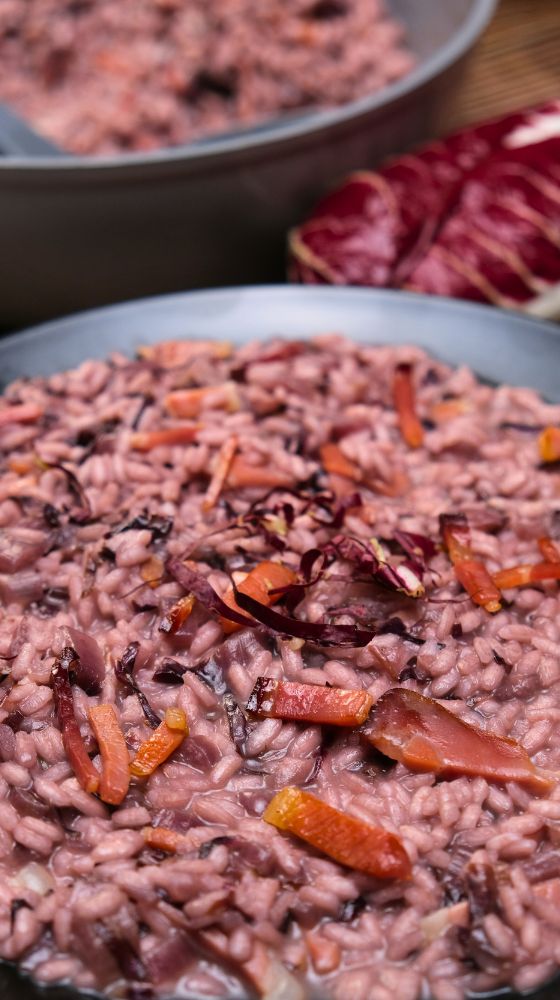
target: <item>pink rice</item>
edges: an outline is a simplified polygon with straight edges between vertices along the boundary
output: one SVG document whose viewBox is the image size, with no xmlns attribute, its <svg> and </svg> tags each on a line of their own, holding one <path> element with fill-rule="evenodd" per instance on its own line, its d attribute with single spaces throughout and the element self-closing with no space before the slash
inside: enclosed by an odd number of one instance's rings
<svg viewBox="0 0 560 1000">
<path fill-rule="evenodd" d="M 71 152 L 102 154 L 177 145 L 203 135 L 249 126 L 286 113 L 341 104 L 375 92 L 409 72 L 414 61 L 403 42 L 403 27 L 388 14 L 384 0 L 129 0 L 4 0 L 0 4 L 0 98 L 29 119 L 38 130 Z"/>
<path fill-rule="evenodd" d="M 411 483 L 404 496 L 388 499 L 362 487 L 363 507 L 347 514 L 343 530 L 359 538 L 390 537 L 397 527 L 437 539 L 439 513 L 467 511 L 476 552 L 491 572 L 512 564 L 538 562 L 537 538 L 559 532 L 560 474 L 540 468 L 536 439 L 540 426 L 560 423 L 560 406 L 546 405 L 533 390 L 481 384 L 467 368 L 451 370 L 414 348 L 362 347 L 336 336 L 319 336 L 290 357 L 283 343 L 249 345 L 218 361 L 205 348 L 189 362 L 166 369 L 119 355 L 55 376 L 15 382 L 5 392 L 4 405 L 36 405 L 44 414 L 38 421 L 1 423 L 0 556 L 16 537 L 30 545 L 30 562 L 14 573 L 1 573 L 0 651 L 5 678 L 0 685 L 0 957 L 18 964 L 42 983 L 64 982 L 138 1000 L 154 996 L 242 997 L 248 991 L 270 1000 L 322 997 L 332 1000 L 461 1000 L 467 993 L 510 986 L 527 991 L 553 976 L 560 961 L 560 787 L 540 798 L 518 786 L 465 777 L 442 781 L 378 758 L 351 732 L 338 735 L 280 720 L 249 721 L 245 756 L 233 745 L 222 698 L 227 689 L 243 710 L 258 675 L 368 690 L 375 700 L 409 671 L 403 685 L 436 699 L 467 721 L 521 742 L 537 765 L 556 772 L 560 766 L 560 603 L 556 583 L 506 592 L 504 609 L 491 617 L 463 593 L 442 550 L 431 562 L 424 599 L 410 600 L 372 586 L 319 581 L 295 612 L 301 619 L 353 622 L 333 611 L 358 599 L 376 615 L 400 616 L 424 642 L 417 646 L 394 634 L 379 635 L 364 648 L 318 648 L 247 628 L 225 639 L 215 618 L 198 606 L 175 637 L 158 631 L 162 616 L 184 592 L 168 579 L 151 589 L 139 574 L 150 557 L 191 555 L 219 593 L 228 589 L 230 575 L 271 557 L 297 568 L 302 552 L 326 541 L 330 533 L 296 496 L 284 495 L 296 513 L 280 557 L 260 531 L 221 530 L 265 491 L 224 489 L 214 510 L 201 510 L 213 461 L 224 440 L 235 433 L 246 461 L 286 471 L 301 490 L 328 486 L 317 457 L 319 446 L 331 439 L 365 472 L 384 477 L 405 470 Z M 65 757 L 53 703 L 51 669 L 67 638 L 67 626 L 94 637 L 103 653 L 105 677 L 98 697 L 73 687 L 77 718 L 96 767 L 100 765 L 86 710 L 101 701 L 114 704 L 131 753 L 150 733 L 138 699 L 118 682 L 113 667 L 129 642 L 140 641 L 135 678 L 157 714 L 178 705 L 187 713 L 190 734 L 179 751 L 146 782 L 134 781 L 123 804 L 112 810 L 80 787 Z M 275 792 L 289 784 L 300 785 L 350 815 L 400 835 L 414 867 L 410 883 L 382 882 L 343 867 L 262 821 L 261 814 Z M 162 400 L 171 388 L 233 382 L 237 407 L 204 410 L 195 442 L 141 452 L 130 448 L 132 425 L 146 433 L 171 423 Z M 394 365 L 411 361 L 426 435 L 423 447 L 410 451 L 401 440 L 389 389 Z M 146 848 L 141 830 L 160 824 L 185 834 L 185 852 L 170 857 Z M 476 916 L 462 876 L 470 864 L 495 875 L 495 889 Z M 70 516 L 77 505 L 63 474 L 46 463 L 62 463 L 77 476 L 92 510 L 85 524 Z M 110 533 L 144 511 L 173 521 L 170 532 L 161 538 L 145 527 Z M 451 396 L 467 400 L 469 411 L 437 426 L 430 422 L 431 406 Z M 167 656 L 186 668 L 179 685 L 162 684 L 152 676 Z M 492 517 L 497 533 L 477 527 Z"/>
</svg>

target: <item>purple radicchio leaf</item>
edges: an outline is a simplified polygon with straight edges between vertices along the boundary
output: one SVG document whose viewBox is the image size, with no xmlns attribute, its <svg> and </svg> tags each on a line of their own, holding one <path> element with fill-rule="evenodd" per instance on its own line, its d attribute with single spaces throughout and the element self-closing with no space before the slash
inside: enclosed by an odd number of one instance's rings
<svg viewBox="0 0 560 1000">
<path fill-rule="evenodd" d="M 70 512 L 70 520 L 76 523 L 81 524 L 88 522 L 92 519 L 92 513 L 90 503 L 84 488 L 77 477 L 74 472 L 65 465 L 61 463 L 53 463 L 40 460 L 40 466 L 46 469 L 56 470 L 62 473 L 66 479 L 68 491 L 72 494 L 77 504 Z"/>
<path fill-rule="evenodd" d="M 151 707 L 145 695 L 139 687 L 133 673 L 136 660 L 140 644 L 136 641 L 130 644 L 125 650 L 120 660 L 115 663 L 115 672 L 118 679 L 132 694 L 136 694 L 138 698 L 145 717 L 150 727 L 156 729 L 161 724 L 161 720 Z"/>
<path fill-rule="evenodd" d="M 73 648 L 76 654 L 73 669 L 75 681 L 88 695 L 94 695 L 99 693 L 105 676 L 105 660 L 96 639 L 86 633 L 67 625 L 65 629 L 65 646 Z"/>
<path fill-rule="evenodd" d="M 420 534 L 402 531 L 403 530 L 395 530 L 394 535 L 394 539 L 414 566 L 421 578 L 426 569 L 426 562 L 435 556 L 437 550 L 435 544 L 427 537 Z"/>
<path fill-rule="evenodd" d="M 362 647 L 368 644 L 375 635 L 373 631 L 362 630 L 352 625 L 334 625 L 323 623 L 306 622 L 283 615 L 246 594 L 239 591 L 233 584 L 236 603 L 250 614 L 258 621 L 275 631 L 292 638 L 298 638 L 324 646 L 331 646 Z"/>
<path fill-rule="evenodd" d="M 180 685 L 184 682 L 182 679 L 188 668 L 176 660 L 171 658 L 164 658 L 154 674 L 153 679 L 158 682 L 173 685 Z"/>
<path fill-rule="evenodd" d="M 252 619 L 229 607 L 216 592 L 204 576 L 184 564 L 180 559 L 172 558 L 167 561 L 166 570 L 184 589 L 193 594 L 200 603 L 209 611 L 214 612 L 225 618 L 245 627 L 254 627 L 255 623 Z"/>
</svg>

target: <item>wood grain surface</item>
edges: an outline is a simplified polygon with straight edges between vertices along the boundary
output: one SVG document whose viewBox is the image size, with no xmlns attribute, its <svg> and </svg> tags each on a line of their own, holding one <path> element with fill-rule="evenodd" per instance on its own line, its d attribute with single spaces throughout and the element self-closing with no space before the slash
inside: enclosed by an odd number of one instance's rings
<svg viewBox="0 0 560 1000">
<path fill-rule="evenodd" d="M 560 0 L 501 0 L 493 20 L 469 57 L 462 80 L 450 95 L 449 102 L 438 123 L 438 133 L 443 134 L 472 123 L 554 97 L 560 98 Z"/>
</svg>

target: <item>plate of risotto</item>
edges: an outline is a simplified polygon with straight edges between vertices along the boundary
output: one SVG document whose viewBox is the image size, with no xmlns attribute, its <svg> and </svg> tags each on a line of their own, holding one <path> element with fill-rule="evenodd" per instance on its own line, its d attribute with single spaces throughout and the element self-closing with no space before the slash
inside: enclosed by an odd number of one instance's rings
<svg viewBox="0 0 560 1000">
<path fill-rule="evenodd" d="M 3 382 L 0 416 L 0 992 L 7 1000 L 96 995 L 122 1000 L 458 1000 L 479 995 L 553 997 L 560 958 L 560 383 L 560 341 L 554 327 L 497 310 L 401 293 L 287 286 L 195 293 L 121 305 L 52 323 L 0 341 Z"/>
</svg>

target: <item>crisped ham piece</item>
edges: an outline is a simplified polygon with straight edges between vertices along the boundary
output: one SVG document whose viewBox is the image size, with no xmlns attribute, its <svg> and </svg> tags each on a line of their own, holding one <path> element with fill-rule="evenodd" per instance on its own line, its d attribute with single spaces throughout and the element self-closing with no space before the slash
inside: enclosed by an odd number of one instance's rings
<svg viewBox="0 0 560 1000">
<path fill-rule="evenodd" d="M 306 684 L 263 677 L 258 677 L 246 708 L 258 716 L 321 724 L 343 726 L 352 726 L 361 725 L 366 719 L 373 702 L 371 695 L 362 690 L 348 690 L 340 688 L 329 688 L 319 685 Z"/>
<path fill-rule="evenodd" d="M 551 776 L 534 766 L 525 749 L 514 740 L 487 732 L 461 720 L 434 700 L 404 688 L 393 688 L 384 694 L 376 704 L 371 723 L 365 738 L 384 754 L 404 764 L 412 770 L 422 772 L 431 771 L 443 777 L 453 777 L 457 775 L 479 776 L 494 782 L 516 782 L 536 793 L 548 792 L 554 783 Z"/>
<path fill-rule="evenodd" d="M 286 787 L 276 794 L 267 807 L 263 815 L 265 821 L 302 839 L 340 863 L 378 878 L 410 878 L 411 870 L 410 860 L 399 838 L 383 828 L 371 826 L 336 809 L 312 795 L 296 787 Z"/>
</svg>

